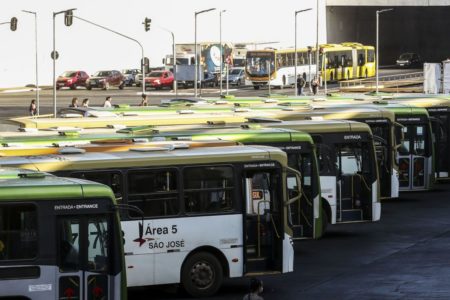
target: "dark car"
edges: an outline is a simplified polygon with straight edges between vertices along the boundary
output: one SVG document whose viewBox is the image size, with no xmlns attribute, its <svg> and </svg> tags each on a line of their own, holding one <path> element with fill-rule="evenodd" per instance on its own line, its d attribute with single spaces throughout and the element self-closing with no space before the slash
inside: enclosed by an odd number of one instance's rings
<svg viewBox="0 0 450 300">
<path fill-rule="evenodd" d="M 60 75 L 57 79 L 56 86 L 57 90 L 63 87 L 69 87 L 69 88 L 74 90 L 75 89 L 79 86 L 86 86 L 86 82 L 89 78 L 89 76 L 86 72 L 82 71 L 67 71 Z"/>
<path fill-rule="evenodd" d="M 142 72 L 138 69 L 125 69 L 121 71 L 124 76 L 124 84 L 127 86 L 131 86 L 136 83 L 137 79 L 137 75 L 141 73 Z"/>
<path fill-rule="evenodd" d="M 216 75 L 212 73 L 208 72 L 205 72 L 203 78 L 203 79 L 201 82 L 201 87 L 214 87 L 218 86 L 218 79 Z"/>
<path fill-rule="evenodd" d="M 405 68 L 412 67 L 420 67 L 422 66 L 422 62 L 420 56 L 416 53 L 404 53 L 400 55 L 396 62 L 396 65 L 399 67 L 407 67 Z"/>
<path fill-rule="evenodd" d="M 120 89 L 123 89 L 125 84 L 124 83 L 124 76 L 119 71 L 115 70 L 108 70 L 106 71 L 99 71 L 87 80 L 86 85 L 87 89 L 90 90 L 93 88 L 101 88 L 105 90 L 109 89 L 112 86 L 116 86 Z"/>
</svg>

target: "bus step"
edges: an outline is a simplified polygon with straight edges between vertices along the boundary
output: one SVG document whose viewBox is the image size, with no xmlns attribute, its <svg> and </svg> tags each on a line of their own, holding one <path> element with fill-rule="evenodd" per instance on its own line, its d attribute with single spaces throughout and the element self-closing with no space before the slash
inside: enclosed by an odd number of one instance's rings
<svg viewBox="0 0 450 300">
<path fill-rule="evenodd" d="M 304 234 L 303 225 L 292 225 L 293 235 L 296 238 L 303 237 Z"/>
<path fill-rule="evenodd" d="M 257 246 L 255 245 L 247 245 L 246 247 L 246 251 L 247 255 L 252 255 L 250 256 L 256 255 Z"/>
<path fill-rule="evenodd" d="M 340 201 L 342 206 L 341 208 L 344 210 L 352 210 L 353 208 L 353 200 L 350 198 L 344 198 Z"/>
<path fill-rule="evenodd" d="M 361 209 L 350 209 L 346 210 L 342 210 L 342 212 L 341 217 L 342 215 L 341 221 L 344 222 L 355 221 L 359 221 L 363 220 L 363 213 Z"/>
<path fill-rule="evenodd" d="M 261 257 L 257 258 L 247 258 L 246 269 L 247 272 L 260 272 L 268 269 L 268 258 L 266 257 Z"/>
</svg>

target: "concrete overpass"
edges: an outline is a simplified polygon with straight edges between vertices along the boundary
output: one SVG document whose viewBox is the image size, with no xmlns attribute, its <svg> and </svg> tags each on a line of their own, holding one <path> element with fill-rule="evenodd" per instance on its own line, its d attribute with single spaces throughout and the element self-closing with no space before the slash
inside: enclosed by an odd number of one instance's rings
<svg viewBox="0 0 450 300">
<path fill-rule="evenodd" d="M 394 64 L 397 57 L 404 52 L 417 52 L 426 62 L 439 62 L 450 57 L 450 39 L 448 35 L 448 28 L 450 28 L 450 0 L 326 0 L 326 7 L 327 41 L 331 43 L 347 41 L 357 41 L 362 43 L 375 45 L 376 33 L 376 10 L 383 8 L 391 7 L 395 10 L 380 15 L 380 64 L 385 65 Z"/>
</svg>

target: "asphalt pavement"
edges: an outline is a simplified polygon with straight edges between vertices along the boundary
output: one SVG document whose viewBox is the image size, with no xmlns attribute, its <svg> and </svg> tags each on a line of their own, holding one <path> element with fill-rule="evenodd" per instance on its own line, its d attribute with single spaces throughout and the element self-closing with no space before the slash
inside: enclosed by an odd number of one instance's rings
<svg viewBox="0 0 450 300">
<path fill-rule="evenodd" d="M 262 295 L 265 300 L 272 299 L 356 299 L 450 299 L 450 184 L 441 184 L 432 192 L 401 193 L 401 199 L 384 201 L 382 205 L 382 217 L 379 223 L 359 223 L 329 226 L 323 239 L 298 241 L 295 245 L 295 272 L 278 276 L 260 277 L 264 282 L 264 291 Z M 174 287 L 152 287 L 130 292 L 130 299 L 190 299 Z M 216 296 L 207 299 L 241 299 L 247 291 L 249 280 L 245 278 L 227 280 Z"/>
</svg>

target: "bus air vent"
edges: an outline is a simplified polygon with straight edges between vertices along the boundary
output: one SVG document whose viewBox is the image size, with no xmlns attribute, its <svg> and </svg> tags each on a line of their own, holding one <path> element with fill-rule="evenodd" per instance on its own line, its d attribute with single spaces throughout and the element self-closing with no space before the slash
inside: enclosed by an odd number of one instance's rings
<svg viewBox="0 0 450 300">
<path fill-rule="evenodd" d="M 87 151 L 84 149 L 73 147 L 64 147 L 58 151 L 60 155 L 61 154 L 83 154 Z"/>
<path fill-rule="evenodd" d="M 20 178 L 28 178 L 35 179 L 46 178 L 44 177 L 48 174 L 41 172 L 32 172 L 28 173 L 19 173 L 18 176 Z"/>
</svg>

